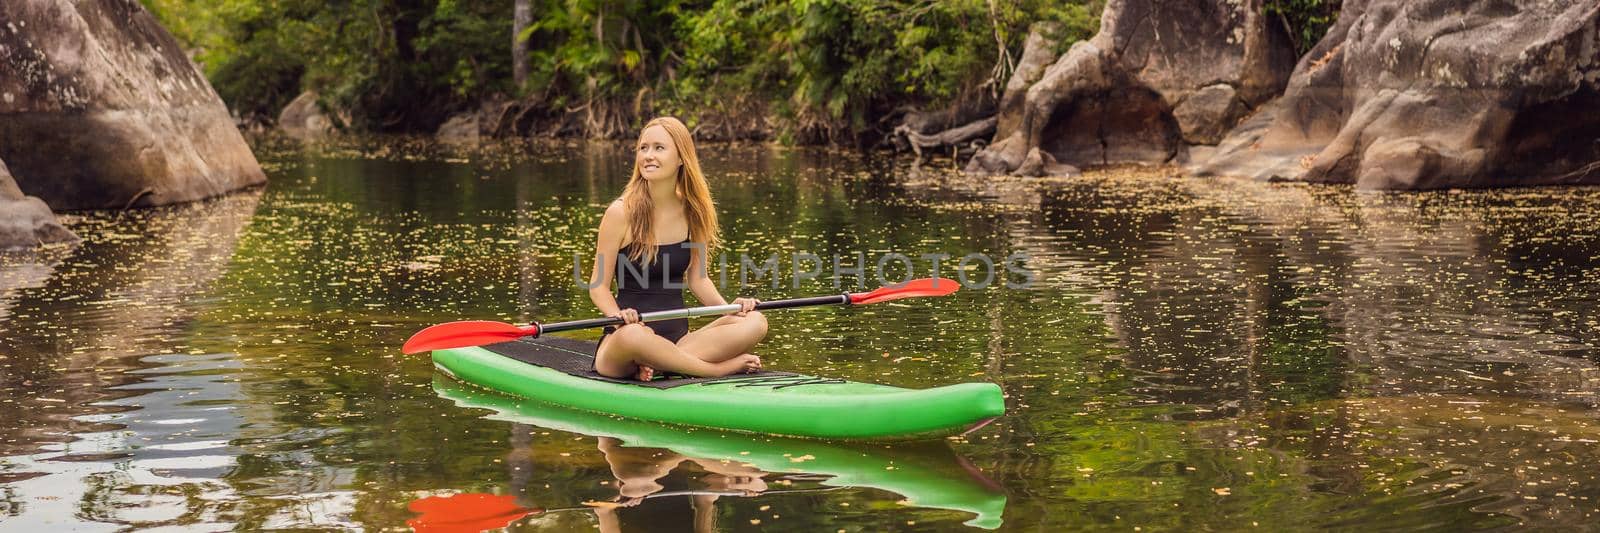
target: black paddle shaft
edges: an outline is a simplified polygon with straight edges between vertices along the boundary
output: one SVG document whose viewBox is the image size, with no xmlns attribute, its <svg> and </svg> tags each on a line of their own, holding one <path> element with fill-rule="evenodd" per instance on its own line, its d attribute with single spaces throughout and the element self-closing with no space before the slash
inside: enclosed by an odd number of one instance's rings
<svg viewBox="0 0 1600 533">
<path fill-rule="evenodd" d="M 755 310 L 771 310 L 813 306 L 851 304 L 850 294 L 844 294 L 788 299 L 760 302 L 755 306 Z M 640 315 L 641 322 L 646 322 L 734 312 L 739 310 L 737 303 L 718 306 L 709 306 L 644 313 Z M 605 317 L 547 324 L 536 324 L 539 328 L 539 334 L 620 325 L 625 322 L 619 317 Z"/>
<path fill-rule="evenodd" d="M 851 304 L 850 294 L 832 295 L 789 299 L 760 302 L 755 306 L 755 310 L 763 310 L 784 309 L 800 307 L 842 304 Z"/>
</svg>

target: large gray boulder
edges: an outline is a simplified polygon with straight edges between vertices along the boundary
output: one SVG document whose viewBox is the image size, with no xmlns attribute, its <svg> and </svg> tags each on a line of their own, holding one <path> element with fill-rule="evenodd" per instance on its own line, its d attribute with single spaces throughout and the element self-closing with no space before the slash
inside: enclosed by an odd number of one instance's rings
<svg viewBox="0 0 1600 533">
<path fill-rule="evenodd" d="M 453 115 L 444 122 L 437 130 L 435 136 L 438 140 L 449 143 L 464 143 L 469 144 L 478 142 L 481 138 L 480 129 L 480 114 L 474 110 Z"/>
<path fill-rule="evenodd" d="M 20 188 L 59 209 L 117 208 L 160 205 L 195 200 L 266 182 L 264 174 L 218 96 L 176 42 L 136 0 L 0 0 L 0 156 L 16 174 Z"/>
<path fill-rule="evenodd" d="M 1021 105 L 1015 105 L 1015 87 L 1008 87 L 993 142 L 968 163 L 968 173 L 1009 173 L 1023 167 L 1035 150 L 1062 164 L 1081 166 L 1128 162 L 1163 163 L 1185 156 L 1190 145 L 1215 144 L 1239 119 L 1280 92 L 1294 64 L 1293 50 L 1276 21 L 1261 15 L 1260 0 L 1111 0 L 1103 12 L 1100 32 L 1090 40 L 1076 43 L 1027 86 Z"/>
<path fill-rule="evenodd" d="M 0 161 L 0 251 L 25 250 L 44 244 L 63 242 L 78 242 L 78 237 L 58 223 L 48 206 L 38 198 L 24 195 L 13 179 L 3 161 Z"/>
<path fill-rule="evenodd" d="M 327 137 L 334 129 L 334 122 L 322 109 L 319 104 L 319 95 L 314 91 L 304 91 L 282 109 L 278 118 L 278 127 L 289 137 L 300 140 L 315 140 Z"/>
<path fill-rule="evenodd" d="M 1230 175 L 1330 183 L 1350 183 L 1364 189 L 1421 189 L 1600 183 L 1600 0 L 1545 0 L 1534 2 L 1495 0 L 1345 0 L 1338 22 L 1297 66 L 1284 96 L 1229 134 L 1214 157 L 1189 168 L 1198 175 Z"/>
</svg>

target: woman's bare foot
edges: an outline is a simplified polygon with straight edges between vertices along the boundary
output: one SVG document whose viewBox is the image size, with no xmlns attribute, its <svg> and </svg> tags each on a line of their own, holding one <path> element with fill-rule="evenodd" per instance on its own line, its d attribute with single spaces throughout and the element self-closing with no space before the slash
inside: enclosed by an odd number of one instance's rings
<svg viewBox="0 0 1600 533">
<path fill-rule="evenodd" d="M 734 373 L 753 373 L 761 371 L 761 362 L 760 358 L 752 354 L 746 353 L 734 357 L 727 362 L 733 363 Z"/>
<path fill-rule="evenodd" d="M 637 375 L 635 376 L 638 381 L 645 382 L 651 381 L 654 377 L 654 369 L 648 366 L 642 365 L 638 365 Z"/>
<path fill-rule="evenodd" d="M 750 354 L 741 354 L 725 361 L 715 364 L 717 371 L 716 376 L 706 376 L 709 377 L 715 377 L 758 372 L 761 367 L 759 358 Z"/>
</svg>

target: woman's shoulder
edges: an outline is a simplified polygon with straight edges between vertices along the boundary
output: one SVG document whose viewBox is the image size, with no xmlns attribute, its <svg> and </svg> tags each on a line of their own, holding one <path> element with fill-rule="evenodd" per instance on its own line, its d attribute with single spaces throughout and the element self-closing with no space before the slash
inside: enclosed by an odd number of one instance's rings
<svg viewBox="0 0 1600 533">
<path fill-rule="evenodd" d="M 599 236 L 602 241 L 617 242 L 620 246 L 626 238 L 628 219 L 626 210 L 621 201 L 613 201 L 606 209 L 599 223 Z"/>
<path fill-rule="evenodd" d="M 610 203 L 605 210 L 602 218 L 602 222 L 622 223 L 628 217 L 628 209 L 621 199 L 617 199 Z"/>
</svg>

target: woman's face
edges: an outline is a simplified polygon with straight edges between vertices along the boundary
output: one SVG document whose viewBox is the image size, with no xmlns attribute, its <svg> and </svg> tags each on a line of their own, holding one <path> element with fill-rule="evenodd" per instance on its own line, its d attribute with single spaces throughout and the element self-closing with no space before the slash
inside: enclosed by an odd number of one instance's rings
<svg viewBox="0 0 1600 533">
<path fill-rule="evenodd" d="M 663 126 L 650 126 L 642 132 L 639 144 L 636 148 L 635 164 L 644 179 L 651 181 L 663 178 L 675 178 L 681 165 L 676 145 Z"/>
</svg>

